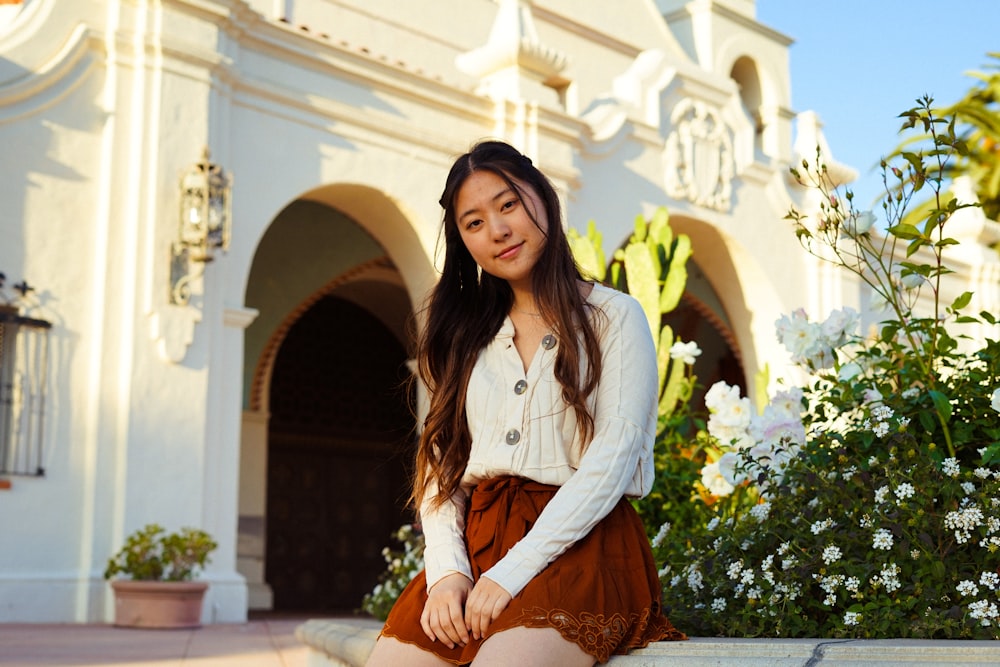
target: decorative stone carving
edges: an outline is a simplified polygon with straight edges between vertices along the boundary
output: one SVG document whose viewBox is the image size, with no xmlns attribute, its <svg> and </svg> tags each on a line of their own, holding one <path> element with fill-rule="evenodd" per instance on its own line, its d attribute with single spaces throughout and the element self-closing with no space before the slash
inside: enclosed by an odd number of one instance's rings
<svg viewBox="0 0 1000 667">
<path fill-rule="evenodd" d="M 684 99 L 676 105 L 671 115 L 671 125 L 673 129 L 666 141 L 664 152 L 665 164 L 665 190 L 671 197 L 688 199 L 696 204 L 724 212 L 730 207 L 734 168 L 732 139 L 728 128 L 723 122 L 718 111 L 707 104 L 698 100 Z"/>
<path fill-rule="evenodd" d="M 201 321 L 202 314 L 200 309 L 186 306 L 168 306 L 150 314 L 150 336 L 155 343 L 157 351 L 161 359 L 174 364 L 179 364 L 185 358 L 188 347 L 193 343 L 195 324 Z"/>
<path fill-rule="evenodd" d="M 498 12 L 487 42 L 481 46 L 457 57 L 456 64 L 459 69 L 481 80 L 480 90 L 494 98 L 512 100 L 537 98 L 539 85 L 551 87 L 567 83 L 560 74 L 567 65 L 567 57 L 562 53 L 541 43 L 534 22 L 532 11 L 532 0 L 499 0 Z"/>
</svg>

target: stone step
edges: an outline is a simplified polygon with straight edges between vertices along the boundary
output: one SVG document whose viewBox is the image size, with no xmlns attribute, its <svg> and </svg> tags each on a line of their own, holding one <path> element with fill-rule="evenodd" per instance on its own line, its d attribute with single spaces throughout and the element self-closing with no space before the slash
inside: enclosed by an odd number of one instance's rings
<svg viewBox="0 0 1000 667">
<path fill-rule="evenodd" d="M 951 666 L 1000 665 L 1000 643 L 986 641 L 883 639 L 877 640 L 829 639 L 763 639 L 694 638 L 683 642 L 660 642 L 623 656 L 615 656 L 606 664 L 612 667 L 653 667 L 661 665 L 692 667 L 812 667 L 819 665 L 842 667 Z M 310 649 L 309 667 L 362 667 L 373 646 L 381 627 L 379 622 L 368 619 L 308 620 L 296 629 L 296 637 Z"/>
</svg>

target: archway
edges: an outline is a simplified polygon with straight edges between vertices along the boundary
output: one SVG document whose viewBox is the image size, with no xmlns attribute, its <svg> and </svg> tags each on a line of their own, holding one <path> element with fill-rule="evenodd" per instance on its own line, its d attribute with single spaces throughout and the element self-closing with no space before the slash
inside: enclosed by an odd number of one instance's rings
<svg viewBox="0 0 1000 667">
<path fill-rule="evenodd" d="M 363 595 L 372 589 L 385 564 L 380 551 L 403 521 L 414 429 L 413 392 L 408 364 L 413 352 L 411 281 L 367 229 L 398 223 L 385 217 L 368 220 L 363 224 L 326 202 L 298 199 L 277 215 L 258 245 L 248 282 L 246 304 L 261 313 L 247 331 L 245 354 L 245 406 L 241 452 L 240 505 L 238 568 L 248 581 L 251 611 L 344 613 L 359 609 Z M 351 191 L 374 199 L 379 193 Z"/>
<path fill-rule="evenodd" d="M 356 610 L 384 567 L 380 553 L 389 536 L 404 520 L 403 510 L 407 485 L 406 462 L 411 459 L 412 405 L 406 349 L 380 320 L 363 307 L 332 294 L 319 299 L 289 330 L 275 359 L 270 388 L 271 415 L 268 428 L 267 539 L 265 579 L 272 588 L 275 611 L 346 613 Z"/>
</svg>

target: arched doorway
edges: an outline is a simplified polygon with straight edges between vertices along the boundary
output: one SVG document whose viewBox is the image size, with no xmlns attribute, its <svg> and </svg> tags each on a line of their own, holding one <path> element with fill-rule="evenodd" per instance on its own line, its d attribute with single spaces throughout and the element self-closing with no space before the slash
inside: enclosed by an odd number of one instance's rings
<svg viewBox="0 0 1000 667">
<path fill-rule="evenodd" d="M 739 386 L 741 395 L 747 395 L 748 384 L 742 361 L 742 356 L 723 305 L 701 269 L 695 261 L 689 260 L 687 264 L 688 281 L 682 299 L 675 309 L 663 316 L 663 324 L 670 326 L 675 336 L 679 336 L 684 341 L 696 341 L 702 353 L 697 357 L 693 372 L 698 379 L 698 386 L 691 398 L 692 407 L 701 413 L 705 413 L 704 396 L 708 389 L 717 382 L 722 381 L 732 386 Z"/>
<path fill-rule="evenodd" d="M 246 331 L 244 354 L 245 391 L 241 449 L 238 569 L 248 582 L 248 608 L 253 612 L 302 613 L 336 613 L 356 611 L 386 565 L 381 554 L 393 531 L 410 518 L 404 510 L 414 429 L 413 398 L 408 361 L 413 357 L 412 290 L 425 280 L 414 258 L 403 253 L 404 271 L 370 229 L 412 246 L 413 229 L 407 219 L 376 190 L 331 186 L 316 193 L 339 194 L 330 201 L 299 198 L 280 211 L 258 243 L 247 284 L 246 304 L 260 313 Z M 366 226 L 344 211 L 351 206 L 365 215 Z"/>
<path fill-rule="evenodd" d="M 268 439 L 266 579 L 272 590 L 274 611 L 342 613 L 355 611 L 385 565 L 380 552 L 392 533 L 403 521 L 407 481 L 406 464 L 412 454 L 412 385 L 408 382 L 407 351 L 389 328 L 366 308 L 336 295 L 327 295 L 310 307 L 289 330 L 277 354 L 271 376 Z"/>
</svg>

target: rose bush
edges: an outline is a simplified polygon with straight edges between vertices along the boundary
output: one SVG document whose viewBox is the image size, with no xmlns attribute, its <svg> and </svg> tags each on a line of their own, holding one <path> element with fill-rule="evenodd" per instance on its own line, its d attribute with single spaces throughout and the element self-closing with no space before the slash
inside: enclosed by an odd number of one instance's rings
<svg viewBox="0 0 1000 667">
<path fill-rule="evenodd" d="M 948 160 L 965 149 L 952 124 L 935 116 L 929 97 L 902 116 L 931 137 L 925 154 L 903 152 L 901 165 L 883 164 L 887 192 L 881 224 L 872 212 L 855 210 L 850 192 L 831 182 L 821 156 L 791 172 L 805 186 L 818 189 L 824 202 L 815 215 L 788 214 L 805 249 L 852 272 L 868 287 L 885 319 L 870 331 L 861 331 L 859 314 L 845 308 L 816 323 L 800 309 L 776 322 L 778 337 L 810 380 L 802 387 L 783 387 L 759 413 L 734 388 L 718 384 L 707 392 L 708 431 L 721 454 L 702 470 L 702 483 L 715 497 L 702 506 L 704 522 L 684 532 L 665 527 L 655 539 L 668 614 L 676 625 L 693 635 L 832 637 L 1000 638 L 1000 342 L 988 339 L 974 346 L 962 326 L 996 327 L 993 313 L 965 313 L 973 295 L 965 292 L 945 306 L 941 279 L 950 272 L 943 257 L 956 242 L 945 234 L 949 219 L 968 204 L 946 197 L 942 177 Z M 925 187 L 934 199 L 921 226 L 903 222 L 911 196 Z"/>
</svg>

